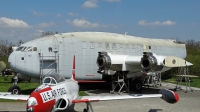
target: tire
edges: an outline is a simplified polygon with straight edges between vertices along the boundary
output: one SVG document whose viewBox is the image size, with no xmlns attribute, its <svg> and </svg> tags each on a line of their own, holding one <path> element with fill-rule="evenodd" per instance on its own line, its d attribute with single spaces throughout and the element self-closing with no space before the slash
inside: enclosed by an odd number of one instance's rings
<svg viewBox="0 0 200 112">
<path fill-rule="evenodd" d="M 11 92 L 11 94 L 21 94 L 21 90 L 19 86 L 15 85 L 12 85 L 8 90 L 8 92 Z"/>
<path fill-rule="evenodd" d="M 86 108 L 82 111 L 84 112 L 88 112 L 88 110 Z"/>
<path fill-rule="evenodd" d="M 137 92 L 141 92 L 142 88 L 142 82 L 138 80 L 133 80 L 131 83 L 131 88 L 129 88 L 133 91 Z"/>
</svg>

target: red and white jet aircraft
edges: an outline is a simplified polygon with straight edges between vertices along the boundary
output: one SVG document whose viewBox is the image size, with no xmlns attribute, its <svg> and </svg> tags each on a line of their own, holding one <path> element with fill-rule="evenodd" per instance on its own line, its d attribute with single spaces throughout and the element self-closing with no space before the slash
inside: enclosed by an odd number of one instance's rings
<svg viewBox="0 0 200 112">
<path fill-rule="evenodd" d="M 179 99 L 179 98 L 178 94 L 172 91 L 166 89 L 162 89 L 158 92 L 161 94 L 138 94 L 122 95 L 118 95 L 112 96 L 114 95 L 104 96 L 78 96 L 79 86 L 75 78 L 75 58 L 74 56 L 73 67 L 72 75 L 71 79 L 66 79 L 60 75 L 55 73 L 56 74 L 50 74 L 43 79 L 43 84 L 38 87 L 32 92 L 30 96 L 28 95 L 16 95 L 9 93 L 0 93 L 0 98 L 3 99 L 23 100 L 27 101 L 27 111 L 30 112 L 48 112 L 61 110 L 65 110 L 71 106 L 72 104 L 81 103 L 85 103 L 87 104 L 85 110 L 84 108 L 84 112 L 88 112 L 90 110 L 89 109 L 93 112 L 92 105 L 91 107 L 91 102 L 105 101 L 110 100 L 130 99 L 137 98 L 152 98 L 159 97 L 169 103 L 176 103 Z"/>
</svg>

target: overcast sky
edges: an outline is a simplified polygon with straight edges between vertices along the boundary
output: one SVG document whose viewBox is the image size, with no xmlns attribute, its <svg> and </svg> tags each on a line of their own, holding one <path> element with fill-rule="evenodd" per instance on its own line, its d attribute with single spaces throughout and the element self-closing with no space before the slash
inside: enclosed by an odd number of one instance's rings
<svg viewBox="0 0 200 112">
<path fill-rule="evenodd" d="M 125 32 L 129 35 L 144 37 L 149 38 L 156 38 L 177 39 L 183 41 L 185 41 L 189 39 L 193 39 L 200 42 L 200 0 L 31 0 L 2 0 L 0 4 L 0 40 L 8 40 L 11 42 L 16 43 L 20 40 L 27 41 L 36 38 L 40 37 L 41 32 L 50 31 L 62 33 L 66 32 L 87 31 L 93 31 L 108 32 L 124 34 Z"/>
</svg>

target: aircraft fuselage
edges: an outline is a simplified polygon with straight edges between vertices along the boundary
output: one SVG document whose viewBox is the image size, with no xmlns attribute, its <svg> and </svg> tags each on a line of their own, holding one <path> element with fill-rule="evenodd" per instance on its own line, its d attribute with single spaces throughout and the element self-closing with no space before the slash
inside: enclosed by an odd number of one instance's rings
<svg viewBox="0 0 200 112">
<path fill-rule="evenodd" d="M 182 58 L 186 58 L 186 49 L 184 44 L 177 43 L 173 40 L 165 39 L 152 39 L 119 34 L 112 33 L 98 32 L 73 32 L 69 33 L 63 33 L 35 39 L 27 42 L 18 47 L 15 51 L 13 51 L 9 57 L 10 66 L 15 72 L 19 72 L 21 75 L 30 77 L 38 79 L 40 78 L 40 73 L 44 75 L 53 71 L 57 72 L 66 78 L 71 78 L 73 56 L 76 55 L 76 76 L 77 80 L 102 80 L 104 75 L 97 73 L 98 67 L 96 64 L 96 61 L 98 56 L 98 52 L 103 51 L 108 52 L 114 54 L 136 56 L 143 56 L 143 52 L 152 52 L 158 55 L 169 56 L 174 56 Z M 141 68 L 137 66 L 133 66 L 133 68 L 129 71 L 141 71 Z"/>
</svg>

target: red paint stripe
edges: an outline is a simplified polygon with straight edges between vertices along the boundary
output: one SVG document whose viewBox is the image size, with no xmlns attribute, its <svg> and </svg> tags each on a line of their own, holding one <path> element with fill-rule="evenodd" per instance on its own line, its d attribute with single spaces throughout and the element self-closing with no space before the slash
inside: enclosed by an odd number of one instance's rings
<svg viewBox="0 0 200 112">
<path fill-rule="evenodd" d="M 75 56 L 74 54 L 73 61 L 73 65 L 72 70 L 73 68 L 72 73 L 72 77 L 75 81 L 76 80 L 75 69 Z"/>
<path fill-rule="evenodd" d="M 78 103 L 89 102 L 89 100 L 87 99 L 83 99 L 81 100 L 73 100 L 72 103 Z"/>
<path fill-rule="evenodd" d="M 142 76 L 147 76 L 147 74 L 145 73 L 143 73 Z"/>
<path fill-rule="evenodd" d="M 173 92 L 176 102 L 178 102 L 179 98 L 178 94 L 175 92 Z"/>
<path fill-rule="evenodd" d="M 82 99 L 80 100 L 73 100 L 72 103 L 79 103 L 92 102 L 98 102 L 100 100 L 92 100 L 86 99 Z"/>
</svg>

